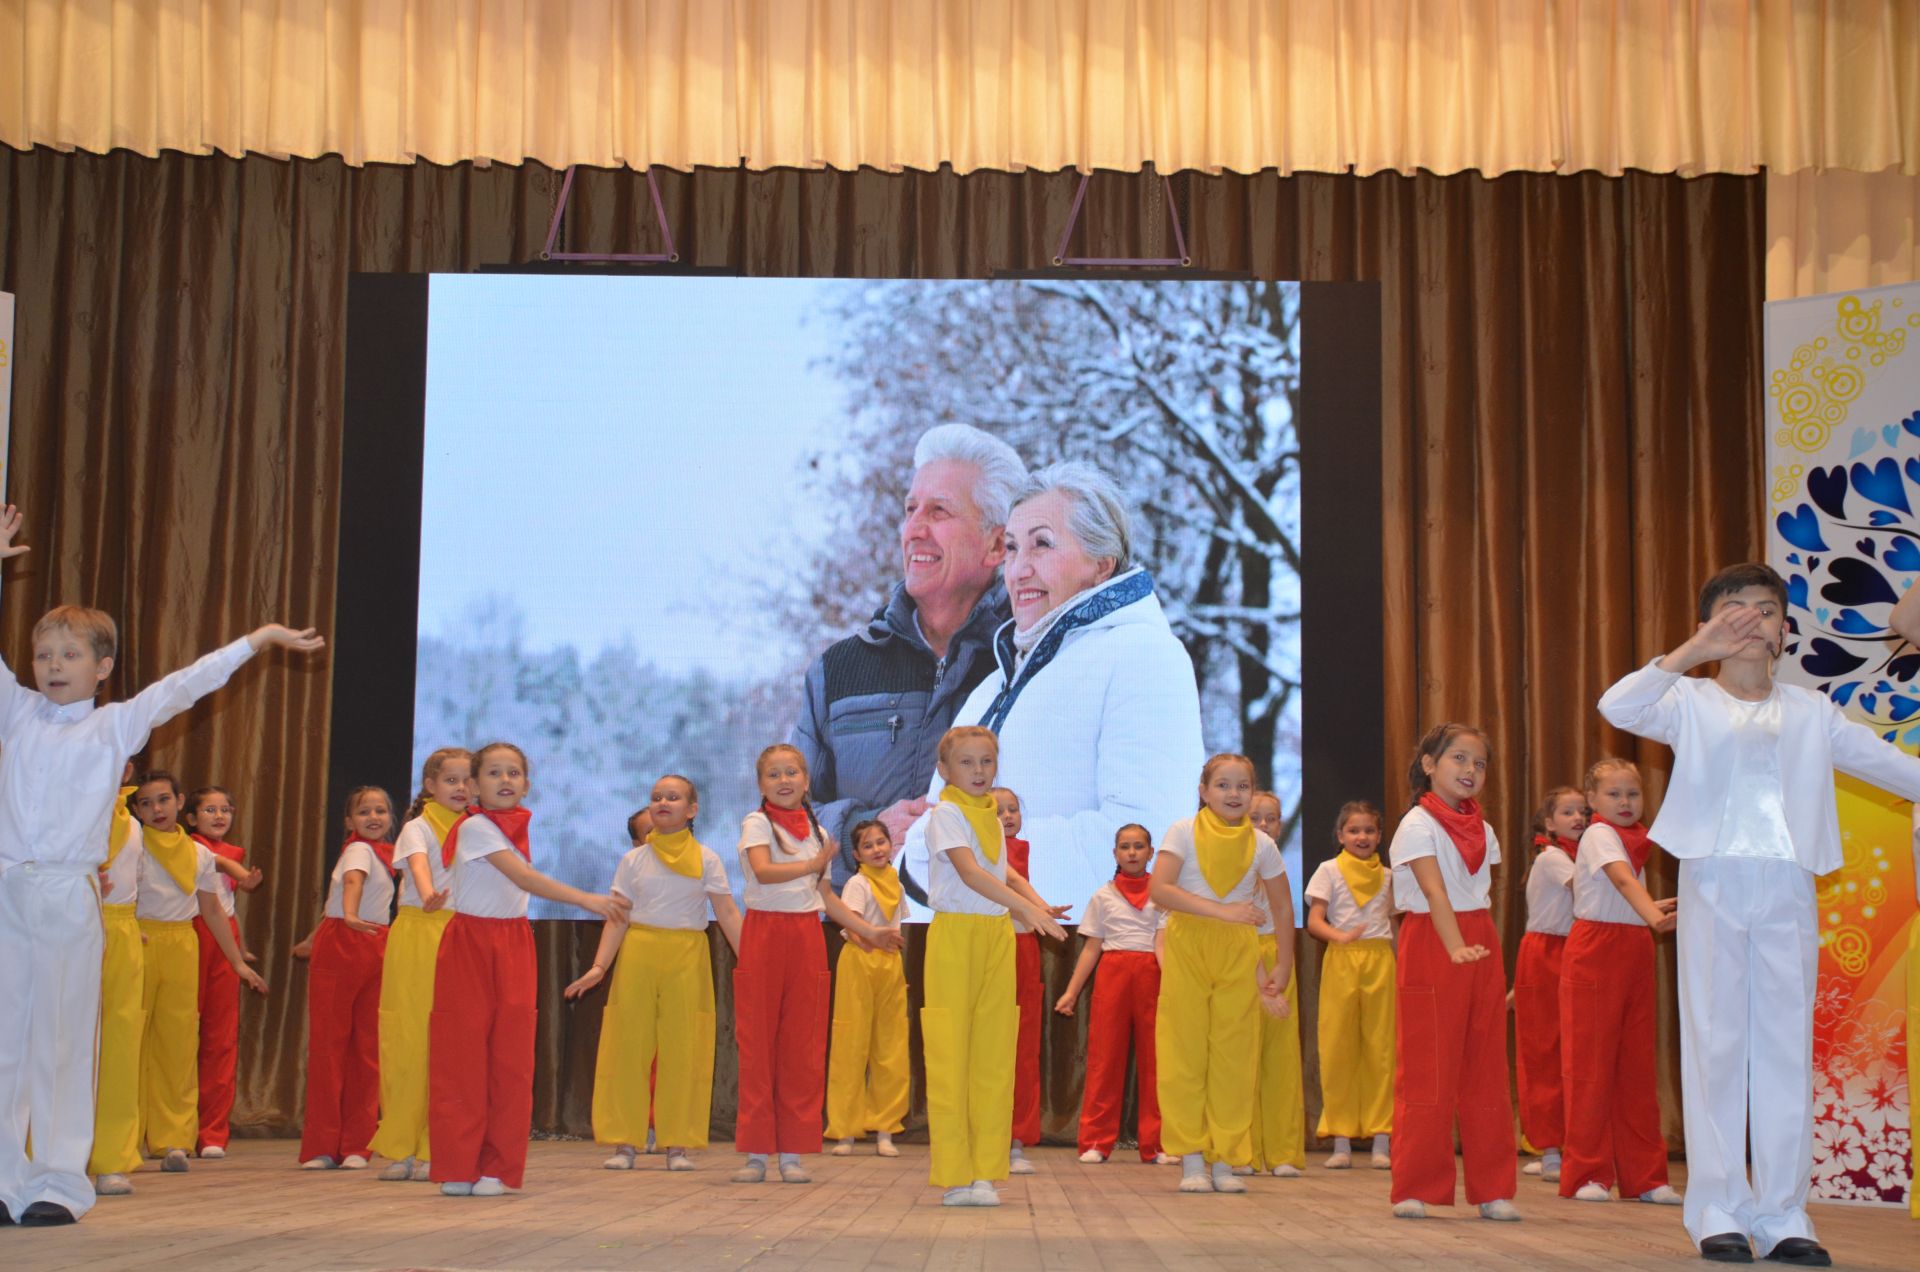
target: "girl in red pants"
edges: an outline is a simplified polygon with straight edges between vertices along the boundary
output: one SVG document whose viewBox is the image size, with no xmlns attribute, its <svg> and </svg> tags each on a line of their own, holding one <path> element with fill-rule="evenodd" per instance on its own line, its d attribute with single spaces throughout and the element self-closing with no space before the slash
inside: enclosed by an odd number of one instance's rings
<svg viewBox="0 0 1920 1272">
<path fill-rule="evenodd" d="M 378 1043 L 379 1007 L 383 962 L 393 894 L 393 805 L 382 788 L 366 786 L 351 791 L 346 800 L 346 838 L 333 871 L 322 922 L 311 940 L 306 1106 L 299 1156 L 305 1169 L 365 1169 L 379 1114 Z"/>
<path fill-rule="evenodd" d="M 1397 1014 L 1391 1197 L 1396 1218 L 1425 1218 L 1427 1205 L 1453 1205 L 1455 1194 L 1454 1140 L 1457 1120 L 1468 1198 L 1485 1219 L 1509 1221 L 1520 1218 L 1512 1202 L 1518 1177 L 1506 1054 L 1505 988 L 1498 936 L 1488 910 L 1492 866 L 1501 861 L 1497 836 L 1482 816 L 1478 798 L 1487 778 L 1491 750 L 1484 733 L 1469 724 L 1436 725 L 1420 742 L 1409 776 L 1415 803 L 1402 820 L 1389 847 L 1396 907 L 1406 912 L 1397 964 Z"/>
<path fill-rule="evenodd" d="M 1140 1158 L 1145 1163 L 1172 1163 L 1161 1151 L 1154 1040 L 1161 973 L 1155 949 L 1161 913 L 1149 898 L 1148 864 L 1154 851 L 1147 828 L 1129 823 L 1115 834 L 1116 874 L 1089 899 L 1078 927 L 1083 944 L 1068 986 L 1053 1007 L 1058 1014 L 1071 1016 L 1082 990 L 1098 964 L 1088 1036 L 1084 1090 L 1079 1123 L 1080 1162 L 1094 1165 L 1109 1159 L 1117 1142 L 1125 1090 L 1128 1050 L 1131 1041 L 1137 1077 L 1137 1139 Z"/>
<path fill-rule="evenodd" d="M 1654 846 L 1641 823 L 1642 793 L 1639 771 L 1631 762 L 1609 758 L 1596 763 L 1585 776 L 1585 797 L 1595 816 L 1579 842 L 1573 879 L 1574 924 L 1564 952 L 1559 1000 L 1567 1115 L 1560 1194 L 1586 1201 L 1607 1201 L 1616 1182 L 1621 1195 L 1656 1204 L 1681 1205 L 1683 1197 L 1670 1186 L 1656 1090 L 1654 955 L 1652 933 L 1675 929 L 1675 901 L 1651 899 L 1644 882 L 1644 866 Z"/>
<path fill-rule="evenodd" d="M 1565 1104 L 1561 1070 L 1560 982 L 1563 947 L 1574 920 L 1572 886 L 1575 852 L 1587 819 L 1586 798 L 1572 786 L 1561 786 L 1549 791 L 1534 818 L 1533 842 L 1537 851 L 1526 882 L 1527 915 L 1525 931 L 1517 955 L 1512 996 L 1515 1022 L 1517 1082 L 1521 1130 L 1541 1158 L 1528 1164 L 1524 1172 L 1555 1182 L 1561 1177 L 1561 1148 L 1565 1140 Z"/>
<path fill-rule="evenodd" d="M 809 776 L 801 752 L 783 743 L 765 749 L 755 763 L 763 805 L 743 819 L 738 851 L 745 875 L 745 911 L 735 978 L 735 1033 L 740 1071 L 735 1140 L 748 1159 L 731 1178 L 738 1183 L 761 1183 L 767 1176 L 768 1155 L 778 1152 L 781 1182 L 810 1183 L 799 1155 L 820 1151 L 826 1046 L 829 1034 L 829 974 L 819 914 L 822 910 L 872 948 L 898 950 L 903 946 L 898 927 L 876 927 L 844 905 L 822 878 L 839 851 L 821 830 L 806 800 Z"/>
<path fill-rule="evenodd" d="M 1015 979 L 1018 1026 L 1014 1064 L 1014 1089 L 1009 1174 L 1016 1175 L 1035 1174 L 1033 1162 L 1024 1155 L 1024 1147 L 1037 1144 L 1041 1134 L 1041 1048 L 1045 1019 L 1045 986 L 1039 935 L 1015 917 Z M 1009 869 L 1023 879 L 1028 879 L 1029 843 L 1017 836 L 1023 822 L 1019 796 L 1009 788 L 995 787 L 992 791 L 1002 829 Z M 1069 907 L 1051 907 L 1051 918 L 1064 918 Z"/>
<path fill-rule="evenodd" d="M 209 1160 L 222 1158 L 230 1139 L 230 1122 L 236 1087 L 239 979 L 201 918 L 193 919 L 198 942 L 200 1027 L 198 1057 L 198 1108 L 197 1155 Z M 262 872 L 245 866 L 246 849 L 225 840 L 236 819 L 231 793 L 221 786 L 206 786 L 189 793 L 182 807 L 182 821 L 195 840 L 212 852 L 217 870 L 224 876 L 215 894 L 223 919 L 246 962 L 256 961 L 244 941 L 237 919 L 234 896 L 235 888 L 251 892 L 263 881 Z"/>
<path fill-rule="evenodd" d="M 527 906 L 528 894 L 579 907 L 604 919 L 628 920 L 632 903 L 622 896 L 589 894 L 549 878 L 532 867 L 528 829 L 531 813 L 521 805 L 531 778 L 524 753 L 513 744 L 495 741 L 474 754 L 472 791 L 475 801 L 449 832 L 442 847 L 442 864 L 452 866 L 451 903 L 455 910 L 437 951 L 429 1053 L 436 1058 L 427 1114 L 433 1152 L 430 1177 L 449 1196 L 497 1196 L 522 1184 L 531 1121 L 537 965 Z"/>
</svg>

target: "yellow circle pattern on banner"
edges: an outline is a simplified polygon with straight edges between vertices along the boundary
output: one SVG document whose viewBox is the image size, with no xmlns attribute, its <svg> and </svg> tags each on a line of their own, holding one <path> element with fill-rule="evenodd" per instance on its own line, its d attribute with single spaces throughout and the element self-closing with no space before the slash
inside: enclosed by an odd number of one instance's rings
<svg viewBox="0 0 1920 1272">
<path fill-rule="evenodd" d="M 1773 371 L 1768 389 L 1778 415 L 1777 445 L 1813 454 L 1825 447 L 1867 385 L 1873 373 L 1901 355 L 1907 347 L 1909 330 L 1920 330 L 1920 313 L 1900 314 L 1905 302 L 1898 298 L 1863 303 L 1859 296 L 1847 295 L 1836 301 L 1833 336 L 1820 336 L 1797 347 L 1785 367 Z M 1772 496 L 1776 504 L 1792 497 L 1798 489 L 1798 480 L 1788 481 L 1776 467 Z"/>
</svg>

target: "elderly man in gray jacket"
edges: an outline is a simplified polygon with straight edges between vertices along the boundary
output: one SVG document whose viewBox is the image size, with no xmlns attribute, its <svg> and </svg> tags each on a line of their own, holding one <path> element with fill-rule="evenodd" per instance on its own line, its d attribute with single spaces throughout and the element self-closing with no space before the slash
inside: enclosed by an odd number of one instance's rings
<svg viewBox="0 0 1920 1272">
<path fill-rule="evenodd" d="M 877 818 L 887 825 L 896 845 L 903 844 L 906 829 L 926 811 L 925 791 L 940 736 L 955 723 L 955 712 L 993 667 L 992 636 L 1010 612 L 998 574 L 1004 554 L 1004 525 L 1013 500 L 1028 476 L 1023 461 L 1009 445 L 970 425 L 948 424 L 929 429 L 916 444 L 913 475 L 900 528 L 903 578 L 864 629 L 833 644 L 810 666 L 793 741 L 807 757 L 816 812 L 823 827 L 841 846 L 831 877 L 836 888 L 858 871 L 848 831 L 862 819 Z M 916 900 L 924 901 L 919 882 L 908 878 L 905 887 Z"/>
</svg>

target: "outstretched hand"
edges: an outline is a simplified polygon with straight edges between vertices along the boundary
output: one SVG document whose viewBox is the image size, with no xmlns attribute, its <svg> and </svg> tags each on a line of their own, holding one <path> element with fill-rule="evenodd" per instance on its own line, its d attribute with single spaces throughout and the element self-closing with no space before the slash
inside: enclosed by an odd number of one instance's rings
<svg viewBox="0 0 1920 1272">
<path fill-rule="evenodd" d="M 23 519 L 16 506 L 9 504 L 0 513 L 0 559 L 10 558 L 27 553 L 31 549 L 23 544 L 16 544 L 12 541 L 22 526 Z"/>
<path fill-rule="evenodd" d="M 273 645 L 286 648 L 295 652 L 308 653 L 323 649 L 326 642 L 314 627 L 296 630 L 281 624 L 268 624 L 257 629 L 247 637 L 255 652 Z"/>
</svg>

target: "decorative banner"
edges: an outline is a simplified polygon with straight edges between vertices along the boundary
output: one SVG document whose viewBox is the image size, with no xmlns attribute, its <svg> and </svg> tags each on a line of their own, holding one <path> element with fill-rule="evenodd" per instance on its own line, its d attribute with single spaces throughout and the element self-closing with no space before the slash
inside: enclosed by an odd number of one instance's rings
<svg viewBox="0 0 1920 1272">
<path fill-rule="evenodd" d="M 1920 650 L 1887 629 L 1891 606 L 1920 573 L 1920 284 L 1771 303 L 1765 309 L 1770 561 L 1789 582 L 1791 630 L 1780 669 L 1781 679 L 1819 689 L 1859 721 L 1911 753 L 1920 747 Z M 1898 1204 L 1913 1196 L 1908 1026 L 1908 976 L 1920 974 L 1908 952 L 1915 925 L 1914 825 L 1908 804 L 1861 782 L 1837 779 L 1844 866 L 1818 881 L 1820 952 L 1814 1024 L 1816 1198 Z"/>
</svg>

